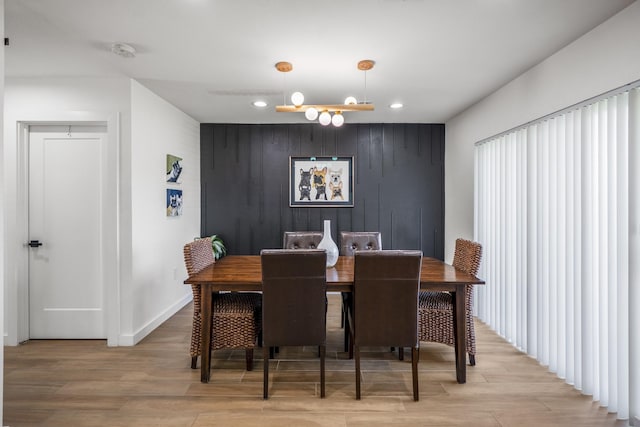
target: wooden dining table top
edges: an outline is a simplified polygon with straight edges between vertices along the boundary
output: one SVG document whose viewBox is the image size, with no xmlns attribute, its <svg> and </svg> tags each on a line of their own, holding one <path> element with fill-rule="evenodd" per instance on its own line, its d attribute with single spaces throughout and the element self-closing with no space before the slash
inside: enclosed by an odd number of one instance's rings
<svg viewBox="0 0 640 427">
<path fill-rule="evenodd" d="M 188 277 L 183 283 L 188 284 L 206 284 L 212 286 L 212 290 L 237 291 L 261 291 L 262 283 L 262 275 L 260 255 L 229 255 L 219 260 L 195 274 Z M 423 256 L 420 280 L 422 289 L 435 290 L 455 290 L 457 285 L 466 284 L 484 284 L 484 281 L 472 275 L 456 269 L 452 266 L 437 259 Z M 354 283 L 354 272 L 355 256 L 340 256 L 335 266 L 326 269 L 327 291 L 351 291 Z"/>
</svg>

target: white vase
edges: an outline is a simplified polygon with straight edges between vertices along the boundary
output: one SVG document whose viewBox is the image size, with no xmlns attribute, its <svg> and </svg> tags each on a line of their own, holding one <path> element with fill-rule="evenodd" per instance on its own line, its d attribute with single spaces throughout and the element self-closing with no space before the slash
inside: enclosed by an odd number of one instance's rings
<svg viewBox="0 0 640 427">
<path fill-rule="evenodd" d="M 332 239 L 331 234 L 331 225 L 330 220 L 324 220 L 324 230 L 323 237 L 317 247 L 319 249 L 323 249 L 326 251 L 327 257 L 326 256 L 327 267 L 333 267 L 336 263 L 338 259 L 339 253 L 338 247 Z"/>
</svg>

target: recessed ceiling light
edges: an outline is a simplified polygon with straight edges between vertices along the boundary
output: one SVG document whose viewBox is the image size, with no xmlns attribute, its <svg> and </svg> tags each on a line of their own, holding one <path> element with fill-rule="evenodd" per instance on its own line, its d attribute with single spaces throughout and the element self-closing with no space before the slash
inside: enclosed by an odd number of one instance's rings
<svg viewBox="0 0 640 427">
<path fill-rule="evenodd" d="M 398 109 L 403 107 L 403 104 L 401 103 L 392 103 L 391 105 L 390 103 L 390 108 L 394 109 Z"/>
<path fill-rule="evenodd" d="M 257 100 L 259 101 L 254 101 L 252 104 L 256 107 L 262 108 L 267 106 L 267 103 L 265 101 Z"/>
<path fill-rule="evenodd" d="M 114 54 L 127 58 L 131 58 L 135 57 L 136 53 L 136 52 L 135 48 L 127 44 L 123 43 L 115 43 L 111 45 L 111 50 Z"/>
</svg>

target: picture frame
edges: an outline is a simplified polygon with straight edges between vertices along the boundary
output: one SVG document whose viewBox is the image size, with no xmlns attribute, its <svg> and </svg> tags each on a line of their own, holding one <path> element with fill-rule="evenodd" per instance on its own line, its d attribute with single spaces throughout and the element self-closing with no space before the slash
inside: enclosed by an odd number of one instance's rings
<svg viewBox="0 0 640 427">
<path fill-rule="evenodd" d="M 352 156 L 344 156 L 340 157 L 330 156 L 296 157 L 290 155 L 289 168 L 289 185 L 290 207 L 354 207 L 354 165 Z"/>
<path fill-rule="evenodd" d="M 181 176 L 183 169 L 182 158 L 171 154 L 166 154 L 166 183 L 181 184 Z"/>
<path fill-rule="evenodd" d="M 183 193 L 181 189 L 166 189 L 166 217 L 178 217 L 182 215 L 183 199 Z"/>
</svg>

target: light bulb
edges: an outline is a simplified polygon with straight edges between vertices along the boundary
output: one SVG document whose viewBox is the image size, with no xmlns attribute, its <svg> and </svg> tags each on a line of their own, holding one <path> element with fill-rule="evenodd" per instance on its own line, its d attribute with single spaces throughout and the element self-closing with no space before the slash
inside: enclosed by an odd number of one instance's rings
<svg viewBox="0 0 640 427">
<path fill-rule="evenodd" d="M 331 119 L 331 115 L 326 111 L 324 111 L 320 114 L 319 119 L 319 123 L 324 126 L 326 126 L 331 123 L 332 117 Z"/>
<path fill-rule="evenodd" d="M 336 112 L 333 116 L 331 120 L 332 124 L 336 127 L 340 127 L 341 126 L 344 124 L 344 117 L 340 112 Z"/>
<path fill-rule="evenodd" d="M 308 120 L 312 121 L 317 119 L 319 114 L 317 109 L 313 107 L 309 107 L 305 112 L 305 116 Z"/>
<path fill-rule="evenodd" d="M 344 104 L 346 105 L 350 105 L 357 104 L 357 102 L 356 98 L 352 96 L 349 96 L 345 99 Z"/>
<path fill-rule="evenodd" d="M 398 109 L 403 107 L 403 104 L 401 103 L 392 103 L 391 105 L 390 103 L 390 108 L 394 109 Z"/>
<path fill-rule="evenodd" d="M 293 104 L 297 107 L 298 107 L 302 105 L 304 101 L 304 95 L 300 92 L 294 92 L 291 96 L 291 100 Z"/>
<path fill-rule="evenodd" d="M 259 100 L 258 101 L 254 101 L 253 104 L 256 107 L 262 108 L 267 106 L 267 103 L 265 101 Z"/>
</svg>

